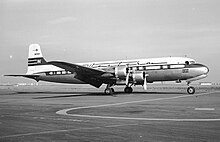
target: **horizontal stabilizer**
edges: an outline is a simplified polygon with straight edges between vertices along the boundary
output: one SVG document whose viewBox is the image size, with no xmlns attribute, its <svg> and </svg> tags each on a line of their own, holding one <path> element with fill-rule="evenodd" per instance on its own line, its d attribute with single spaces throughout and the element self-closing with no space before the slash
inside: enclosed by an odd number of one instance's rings
<svg viewBox="0 0 220 142">
<path fill-rule="evenodd" d="M 26 75 L 21 75 L 15 74 L 17 75 L 3 75 L 6 76 L 19 77 L 24 77 L 37 80 L 37 78 L 40 76 L 38 75 L 31 75 L 33 74 L 29 75 L 25 74 Z"/>
</svg>

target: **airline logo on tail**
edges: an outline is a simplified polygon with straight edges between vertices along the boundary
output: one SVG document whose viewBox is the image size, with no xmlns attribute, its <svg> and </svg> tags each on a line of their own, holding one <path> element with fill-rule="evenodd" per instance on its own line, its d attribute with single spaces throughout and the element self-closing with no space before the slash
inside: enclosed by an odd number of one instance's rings
<svg viewBox="0 0 220 142">
<path fill-rule="evenodd" d="M 29 47 L 28 63 L 28 67 L 29 66 L 44 65 L 47 64 L 46 60 L 44 59 L 39 45 L 37 44 L 31 44 Z"/>
</svg>

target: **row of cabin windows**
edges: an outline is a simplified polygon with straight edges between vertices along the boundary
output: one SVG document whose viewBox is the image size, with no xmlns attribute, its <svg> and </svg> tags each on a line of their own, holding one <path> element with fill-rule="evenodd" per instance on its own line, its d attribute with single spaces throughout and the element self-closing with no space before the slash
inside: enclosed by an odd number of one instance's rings
<svg viewBox="0 0 220 142">
<path fill-rule="evenodd" d="M 150 70 L 165 69 L 172 69 L 179 68 L 183 68 L 186 66 L 182 64 L 178 64 L 176 65 L 162 65 L 158 66 L 160 65 L 156 66 L 143 66 L 131 67 L 127 70 L 135 70 L 139 71 L 140 69 L 140 71 L 145 70 Z"/>
<path fill-rule="evenodd" d="M 178 64 L 176 65 L 168 65 L 152 66 L 142 66 L 132 67 L 128 68 L 127 73 L 129 69 L 130 70 L 135 70 L 139 71 L 140 69 L 140 71 L 145 70 L 149 70 L 164 69 L 172 69 L 179 68 L 183 68 L 186 66 L 182 64 Z M 73 74 L 69 71 L 50 71 L 52 72 L 47 72 L 46 75 L 60 75 L 69 74 Z M 187 66 L 187 63 L 186 64 Z"/>
<path fill-rule="evenodd" d="M 60 75 L 63 74 L 61 75 L 69 74 L 73 74 L 69 71 L 50 71 L 52 72 L 47 72 L 46 75 Z"/>
<path fill-rule="evenodd" d="M 88 64 L 83 65 L 83 66 L 95 68 L 104 67 L 111 67 L 118 66 L 122 63 L 117 64 L 119 63 L 115 64 L 110 64 L 106 65 L 108 64 L 104 64 L 98 65 L 100 64 L 96 64 L 86 65 Z M 193 64 L 196 62 L 194 61 L 185 61 L 185 65 Z M 140 63 L 136 62 L 138 63 L 130 63 L 126 65 L 137 65 Z M 145 64 L 149 64 L 151 63 L 147 63 Z"/>
</svg>

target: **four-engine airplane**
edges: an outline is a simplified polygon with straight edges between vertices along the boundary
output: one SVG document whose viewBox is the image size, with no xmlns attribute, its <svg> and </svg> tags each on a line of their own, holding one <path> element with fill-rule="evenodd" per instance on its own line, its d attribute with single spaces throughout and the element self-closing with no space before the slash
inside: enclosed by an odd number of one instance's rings
<svg viewBox="0 0 220 142">
<path fill-rule="evenodd" d="M 159 81 L 173 81 L 180 82 L 184 79 L 186 81 L 188 86 L 187 91 L 190 95 L 195 93 L 195 88 L 188 85 L 193 81 L 195 81 L 206 77 L 209 71 L 208 67 L 204 65 L 196 63 L 194 59 L 183 57 L 174 57 L 154 58 L 131 60 L 110 61 L 100 62 L 76 63 L 71 63 L 60 61 L 53 61 L 47 62 L 43 57 L 40 46 L 37 44 L 32 44 L 29 46 L 28 65 L 27 73 L 22 75 L 6 75 L 4 76 L 24 77 L 33 79 L 37 81 L 43 81 L 63 83 L 78 84 L 89 84 L 95 87 L 99 88 L 103 84 L 107 84 L 105 91 L 104 90 L 105 94 L 113 94 L 114 92 L 113 85 L 125 85 L 124 93 L 130 93 L 133 91 L 132 86 L 135 85 L 143 85 L 144 89 L 147 90 L 147 84 Z"/>
</svg>

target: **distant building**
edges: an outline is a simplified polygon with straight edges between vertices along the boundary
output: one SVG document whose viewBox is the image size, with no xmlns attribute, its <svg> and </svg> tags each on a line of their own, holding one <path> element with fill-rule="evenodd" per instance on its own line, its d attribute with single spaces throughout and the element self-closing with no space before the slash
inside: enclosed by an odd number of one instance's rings
<svg viewBox="0 0 220 142">
<path fill-rule="evenodd" d="M 200 85 L 204 86 L 205 85 L 212 85 L 212 83 L 210 82 L 200 82 Z"/>
</svg>

